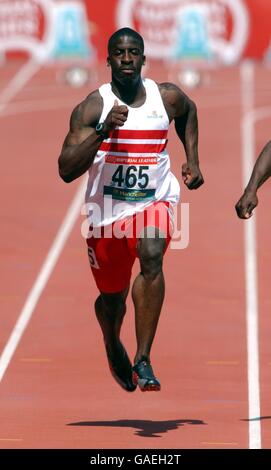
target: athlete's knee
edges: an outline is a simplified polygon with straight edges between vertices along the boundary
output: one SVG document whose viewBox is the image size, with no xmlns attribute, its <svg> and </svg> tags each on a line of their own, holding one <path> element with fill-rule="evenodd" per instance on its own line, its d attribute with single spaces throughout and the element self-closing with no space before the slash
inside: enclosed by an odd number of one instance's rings
<svg viewBox="0 0 271 470">
<path fill-rule="evenodd" d="M 142 275 L 148 280 L 152 281 L 162 272 L 163 258 L 164 247 L 163 243 L 155 243 L 155 241 L 152 243 L 146 243 L 144 247 L 139 251 L 139 255 L 141 270 Z"/>
<path fill-rule="evenodd" d="M 102 293 L 100 297 L 102 302 L 103 307 L 107 313 L 119 316 L 120 315 L 124 315 L 126 311 L 126 296 L 124 293 L 106 294 Z"/>
<path fill-rule="evenodd" d="M 159 255 L 151 257 L 150 257 L 142 262 L 141 265 L 141 273 L 146 280 L 151 281 L 155 280 L 157 277 L 162 271 L 162 257 Z"/>
</svg>

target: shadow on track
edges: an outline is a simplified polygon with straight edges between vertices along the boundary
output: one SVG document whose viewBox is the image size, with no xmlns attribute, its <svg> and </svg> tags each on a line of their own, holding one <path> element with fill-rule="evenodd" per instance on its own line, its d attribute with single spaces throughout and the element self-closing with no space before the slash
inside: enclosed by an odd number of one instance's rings
<svg viewBox="0 0 271 470">
<path fill-rule="evenodd" d="M 178 419 L 176 420 L 161 421 L 141 420 L 127 420 L 105 421 L 84 421 L 72 423 L 69 423 L 68 426 L 76 426 L 111 427 L 133 428 L 136 430 L 135 434 L 142 437 L 161 437 L 161 434 L 167 433 L 168 431 L 175 430 L 182 426 L 187 425 L 206 425 L 203 420 L 183 419 Z"/>
</svg>

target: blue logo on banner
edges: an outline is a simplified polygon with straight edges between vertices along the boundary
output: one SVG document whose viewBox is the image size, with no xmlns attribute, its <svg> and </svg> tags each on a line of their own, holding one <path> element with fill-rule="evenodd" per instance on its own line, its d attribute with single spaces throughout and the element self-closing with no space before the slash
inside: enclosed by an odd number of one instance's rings
<svg viewBox="0 0 271 470">
<path fill-rule="evenodd" d="M 199 10 L 193 8 L 182 13 L 181 18 L 181 25 L 179 29 L 175 46 L 173 53 L 175 58 L 194 59 L 198 58 L 201 59 L 211 59 L 212 55 L 210 49 L 209 40 L 205 15 Z"/>
<path fill-rule="evenodd" d="M 68 5 L 68 4 L 57 9 L 55 23 L 55 44 L 53 52 L 53 58 L 89 58 L 92 53 L 89 43 L 86 28 L 87 30 L 86 19 L 83 9 L 75 7 L 77 5 Z"/>
</svg>

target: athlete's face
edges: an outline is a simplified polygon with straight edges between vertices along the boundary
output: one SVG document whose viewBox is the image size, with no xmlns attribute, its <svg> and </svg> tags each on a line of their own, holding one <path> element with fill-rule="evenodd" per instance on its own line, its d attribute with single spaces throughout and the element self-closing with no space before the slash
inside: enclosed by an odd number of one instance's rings
<svg viewBox="0 0 271 470">
<path fill-rule="evenodd" d="M 141 69 L 145 62 L 145 57 L 143 53 L 141 45 L 136 39 L 131 36 L 124 35 L 117 39 L 109 51 L 109 57 L 107 58 L 107 62 L 111 67 L 112 72 L 112 76 L 120 82 L 128 85 L 129 83 L 137 81 L 141 74 Z"/>
</svg>

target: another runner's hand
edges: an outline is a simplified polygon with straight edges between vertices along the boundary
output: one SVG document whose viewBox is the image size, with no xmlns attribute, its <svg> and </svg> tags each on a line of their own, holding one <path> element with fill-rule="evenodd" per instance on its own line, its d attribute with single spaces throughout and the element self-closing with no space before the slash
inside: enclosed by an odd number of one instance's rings
<svg viewBox="0 0 271 470">
<path fill-rule="evenodd" d="M 113 130 L 115 127 L 119 126 L 123 126 L 127 119 L 128 115 L 128 110 L 127 106 L 118 104 L 118 100 L 114 100 L 114 105 L 112 108 L 109 112 L 104 122 L 108 128 L 109 131 Z"/>
<path fill-rule="evenodd" d="M 240 199 L 235 206 L 236 211 L 239 218 L 246 219 L 250 218 L 253 214 L 253 210 L 258 204 L 258 200 L 257 196 L 255 192 L 244 192 L 244 193 Z"/>
<path fill-rule="evenodd" d="M 187 163 L 186 163 L 182 165 L 182 177 L 184 182 L 189 189 L 196 189 L 200 187 L 204 182 L 204 180 L 198 165 L 194 165 Z"/>
</svg>

